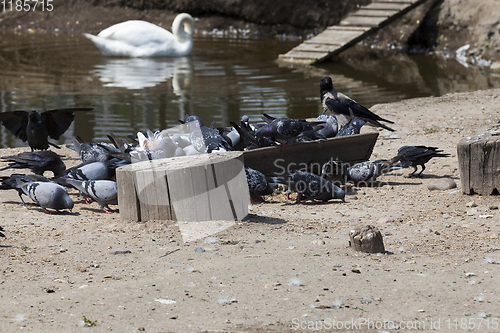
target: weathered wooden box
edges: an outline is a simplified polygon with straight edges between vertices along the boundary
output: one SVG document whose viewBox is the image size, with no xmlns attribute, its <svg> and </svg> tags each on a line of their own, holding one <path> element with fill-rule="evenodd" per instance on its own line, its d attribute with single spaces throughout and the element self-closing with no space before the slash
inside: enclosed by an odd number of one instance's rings
<svg viewBox="0 0 500 333">
<path fill-rule="evenodd" d="M 463 193 L 470 194 L 476 193 L 482 195 L 498 194 L 500 191 L 500 124 L 496 124 L 484 130 L 481 134 L 464 138 L 457 144 L 457 152 L 459 164 L 461 183 Z"/>
<path fill-rule="evenodd" d="M 241 220 L 248 214 L 249 194 L 243 163 L 243 152 L 228 152 L 221 154 L 204 154 L 192 156 L 175 157 L 135 163 L 118 168 L 116 174 L 118 189 L 118 201 L 121 218 L 134 221 L 165 220 L 174 220 L 186 222 L 229 221 Z"/>
<path fill-rule="evenodd" d="M 280 173 L 296 169 L 306 170 L 319 174 L 321 170 L 322 165 L 332 159 L 342 161 L 346 163 L 354 163 L 368 160 L 370 157 L 378 137 L 378 132 L 372 132 L 356 135 L 332 138 L 325 140 L 317 140 L 283 147 L 279 146 L 255 149 L 244 152 L 244 161 L 246 166 L 260 171 L 265 174 Z"/>
</svg>

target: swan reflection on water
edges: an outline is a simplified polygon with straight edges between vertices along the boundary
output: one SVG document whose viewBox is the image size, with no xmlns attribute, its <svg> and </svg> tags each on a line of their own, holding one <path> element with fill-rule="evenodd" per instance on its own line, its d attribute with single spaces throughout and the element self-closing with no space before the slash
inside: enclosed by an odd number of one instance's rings
<svg viewBox="0 0 500 333">
<path fill-rule="evenodd" d="M 103 58 L 101 63 L 94 66 L 91 74 L 96 75 L 105 87 L 117 87 L 129 89 L 141 89 L 155 86 L 172 78 L 172 83 L 173 91 L 177 96 L 185 95 L 192 81 L 194 67 L 190 57 L 178 57 L 174 58 Z"/>
</svg>

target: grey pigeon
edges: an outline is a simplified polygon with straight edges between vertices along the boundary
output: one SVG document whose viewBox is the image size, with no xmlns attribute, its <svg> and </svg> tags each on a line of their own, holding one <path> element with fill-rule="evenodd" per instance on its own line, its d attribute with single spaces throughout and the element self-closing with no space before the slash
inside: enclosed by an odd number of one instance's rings
<svg viewBox="0 0 500 333">
<path fill-rule="evenodd" d="M 131 158 L 130 153 L 134 151 L 138 147 L 137 143 L 132 144 L 124 141 L 116 136 L 114 133 L 110 132 L 107 136 L 111 142 L 114 147 L 110 147 L 109 145 L 105 144 L 98 143 L 98 145 L 107 150 L 110 155 L 114 158 L 131 162 Z"/>
<path fill-rule="evenodd" d="M 329 138 L 337 136 L 338 130 L 338 122 L 336 116 L 333 114 L 327 115 L 326 112 L 322 112 L 316 119 L 317 122 L 324 122 L 325 124 L 322 128 L 317 131 L 318 132 L 326 138 Z"/>
<path fill-rule="evenodd" d="M 20 179 L 16 179 L 18 184 L 24 192 L 27 195 L 35 202 L 42 207 L 45 212 L 50 214 L 51 212 L 46 209 L 49 208 L 54 209 L 58 212 L 63 209 L 67 209 L 71 210 L 73 208 L 74 204 L 71 198 L 70 198 L 66 189 L 60 185 L 52 182 L 25 182 Z"/>
<path fill-rule="evenodd" d="M 12 162 L 6 167 L 0 169 L 0 171 L 10 168 L 19 169 L 29 169 L 36 174 L 41 175 L 46 171 L 52 171 L 55 177 L 61 175 L 66 169 L 65 165 L 58 154 L 52 151 L 47 150 L 43 151 L 24 152 L 13 156 L 5 156 L 1 158 Z"/>
<path fill-rule="evenodd" d="M 83 141 L 80 137 L 73 137 L 73 146 L 81 161 L 85 163 L 98 162 L 103 162 L 111 159 L 112 157 L 109 150 L 119 153 L 120 151 L 112 146 L 102 142 L 96 143 L 92 143 Z"/>
<path fill-rule="evenodd" d="M 248 150 L 265 147 L 273 146 L 277 145 L 273 138 L 265 133 L 257 135 L 254 127 L 249 126 L 249 124 L 242 121 L 240 126 L 233 122 L 229 123 L 239 132 L 240 138 L 243 142 Z M 268 126 L 267 124 L 263 126 Z"/>
<path fill-rule="evenodd" d="M 249 188 L 250 196 L 253 201 L 264 201 L 262 198 L 263 195 L 268 195 L 273 194 L 277 184 L 281 182 L 274 177 L 267 177 L 259 171 L 245 166 L 245 171 L 247 182 Z"/>
<path fill-rule="evenodd" d="M 107 136 L 115 147 L 123 153 L 129 154 L 128 153 L 136 148 L 137 144 L 134 144 L 128 143 L 117 137 L 116 136 L 113 132 L 110 132 Z"/>
<path fill-rule="evenodd" d="M 322 77 L 320 84 L 321 101 L 324 109 L 336 115 L 339 122 L 343 124 L 347 123 L 351 118 L 351 111 L 356 117 L 366 119 L 367 122 L 373 126 L 381 127 L 390 131 L 394 131 L 393 129 L 379 122 L 381 121 L 393 124 L 393 122 L 385 119 L 377 115 L 347 96 L 342 93 L 337 91 L 333 86 L 332 78 L 328 77 Z"/>
<path fill-rule="evenodd" d="M 201 120 L 198 116 L 188 116 L 183 123 L 186 123 L 191 133 L 190 138 L 192 143 L 196 150 L 200 152 L 205 152 L 210 153 L 215 150 L 224 151 L 229 151 L 234 150 L 231 141 L 221 135 L 218 130 L 208 127 L 203 124 Z M 201 130 L 201 136 L 199 135 Z"/>
<path fill-rule="evenodd" d="M 15 189 L 24 205 L 25 203 L 23 199 L 21 195 L 25 194 L 21 186 L 17 182 L 17 178 L 25 182 L 51 182 L 51 180 L 41 175 L 33 174 L 19 175 L 21 174 L 13 174 L 9 176 L 4 176 L 0 177 L 0 189 L 5 190 Z"/>
<path fill-rule="evenodd" d="M 288 187 L 290 192 L 297 192 L 298 194 L 297 203 L 304 199 L 317 200 L 325 202 L 331 199 L 341 199 L 343 202 L 345 198 L 345 193 L 342 189 L 328 181 L 326 179 L 312 173 L 298 170 L 276 176 L 284 178 L 284 182 Z"/>
<path fill-rule="evenodd" d="M 234 147 L 240 142 L 240 136 L 237 130 L 233 127 L 223 127 L 218 129 L 220 134 L 227 140 L 225 141 L 230 141 L 233 148 Z"/>
<path fill-rule="evenodd" d="M 81 192 L 84 196 L 93 200 L 97 202 L 102 210 L 106 213 L 111 213 L 115 211 L 109 209 L 108 204 L 112 204 L 114 205 L 118 204 L 117 197 L 117 184 L 115 181 L 105 180 L 95 180 L 83 181 L 72 179 L 67 179 L 66 183 L 74 187 Z"/>
<path fill-rule="evenodd" d="M 313 122 L 308 122 L 303 119 L 281 118 L 275 118 L 263 113 L 262 119 L 268 123 L 260 128 L 255 132 L 257 138 L 260 137 L 269 137 L 274 139 L 283 144 L 295 144 L 300 137 L 308 137 L 318 130 L 323 128 L 323 123 Z"/>
<path fill-rule="evenodd" d="M 344 124 L 340 129 L 337 134 L 337 137 L 355 135 L 360 133 L 362 126 L 366 124 L 367 121 L 363 118 L 362 118 L 355 117 L 350 119 L 348 123 Z"/>
<path fill-rule="evenodd" d="M 251 129 L 251 131 L 255 131 L 256 129 L 254 125 L 250 124 L 249 119 L 250 118 L 246 115 L 243 115 L 241 118 L 241 123 L 242 121 L 245 125 L 247 127 Z"/>
<path fill-rule="evenodd" d="M 233 122 L 229 122 L 233 127 L 239 134 L 241 140 L 244 144 L 247 149 L 248 150 L 253 149 L 260 148 L 260 146 L 256 138 L 251 131 L 248 130 L 243 121 L 241 122 L 242 126 L 239 125 Z"/>
<path fill-rule="evenodd" d="M 121 160 L 114 158 L 104 162 L 100 162 L 84 163 L 66 170 L 61 177 L 54 178 L 54 181 L 64 184 L 64 179 L 69 178 L 79 180 L 110 180 L 114 177 L 116 172 L 116 168 L 125 165 L 130 164 L 130 161 Z"/>
<path fill-rule="evenodd" d="M 41 113 L 34 111 L 29 112 L 21 110 L 0 113 L 0 122 L 14 135 L 24 142 L 28 141 L 31 150 L 45 150 L 49 148 L 49 144 L 57 148 L 58 146 L 48 141 L 48 137 L 57 140 L 68 129 L 75 117 L 74 112 L 81 111 L 90 111 L 94 108 L 65 108 L 48 110 Z"/>
<path fill-rule="evenodd" d="M 331 181 L 335 182 L 339 181 L 343 182 L 351 182 L 360 185 L 367 185 L 367 182 L 371 182 L 376 180 L 376 178 L 383 174 L 387 173 L 391 171 L 400 169 L 405 167 L 403 164 L 395 162 L 400 158 L 397 156 L 390 160 L 382 160 L 368 161 L 357 163 L 351 166 L 340 161 L 332 160 L 324 164 L 322 168 L 322 177 Z"/>
<path fill-rule="evenodd" d="M 404 165 L 408 167 L 411 166 L 415 170 L 407 177 L 418 177 L 422 174 L 425 169 L 425 164 L 431 159 L 435 157 L 448 157 L 451 155 L 446 153 L 440 153 L 444 150 L 438 150 L 438 147 L 418 146 L 402 146 L 398 151 L 399 161 Z M 422 166 L 421 167 L 421 171 L 415 175 L 418 165 Z"/>
</svg>

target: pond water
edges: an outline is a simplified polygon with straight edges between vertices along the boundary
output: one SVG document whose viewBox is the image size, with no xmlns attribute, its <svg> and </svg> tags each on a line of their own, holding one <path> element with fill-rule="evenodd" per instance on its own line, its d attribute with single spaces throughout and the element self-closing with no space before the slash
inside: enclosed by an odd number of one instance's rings
<svg viewBox="0 0 500 333">
<path fill-rule="evenodd" d="M 107 140 L 106 135 L 111 131 L 121 137 L 149 128 L 153 130 L 176 126 L 185 114 L 197 114 L 207 125 L 214 121 L 218 127 L 240 119 L 245 113 L 253 121 L 259 120 L 262 112 L 277 116 L 300 118 L 315 117 L 321 110 L 319 95 L 319 81 L 322 76 L 332 76 L 336 88 L 366 106 L 422 96 L 438 96 L 446 93 L 500 87 L 499 77 L 478 68 L 466 68 L 452 60 L 420 55 L 397 55 L 387 59 L 370 61 L 351 66 L 337 63 L 330 63 L 307 69 L 276 63 L 278 55 L 297 45 L 298 41 L 282 41 L 274 39 L 245 39 L 206 37 L 196 37 L 191 57 L 148 59 L 103 58 L 92 43 L 82 36 L 13 35 L 5 34 L 0 36 L 0 111 L 25 110 L 39 110 L 68 107 L 94 107 L 94 112 L 78 114 L 74 123 L 58 143 L 70 142 L 75 134 L 86 140 Z M 27 146 L 1 126 L 0 131 L 0 147 Z"/>
</svg>

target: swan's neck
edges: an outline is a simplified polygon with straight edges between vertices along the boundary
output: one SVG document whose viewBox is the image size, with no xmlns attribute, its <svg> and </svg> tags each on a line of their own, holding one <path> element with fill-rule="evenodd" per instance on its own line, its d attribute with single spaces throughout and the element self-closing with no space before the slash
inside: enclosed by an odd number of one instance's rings
<svg viewBox="0 0 500 333">
<path fill-rule="evenodd" d="M 178 15 L 174 20 L 172 26 L 172 32 L 175 37 L 181 42 L 186 42 L 192 40 L 192 35 L 194 31 L 194 19 L 188 14 L 184 13 Z"/>
</svg>

